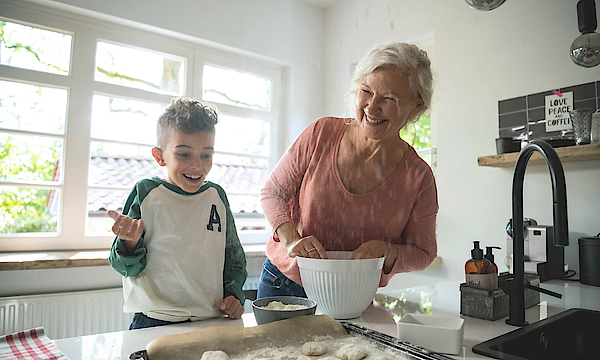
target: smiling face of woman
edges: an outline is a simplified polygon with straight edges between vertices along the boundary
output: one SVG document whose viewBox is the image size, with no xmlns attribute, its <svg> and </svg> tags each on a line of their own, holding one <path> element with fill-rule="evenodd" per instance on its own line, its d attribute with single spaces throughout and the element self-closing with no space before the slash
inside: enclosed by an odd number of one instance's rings
<svg viewBox="0 0 600 360">
<path fill-rule="evenodd" d="M 410 117 L 415 115 L 423 105 L 423 101 L 415 97 L 409 86 L 409 80 L 407 76 L 391 68 L 380 68 L 365 77 L 359 89 L 356 104 L 356 112 L 358 123 L 365 136 L 372 140 L 385 140 L 393 137 L 398 138 L 400 129 L 406 124 Z"/>
</svg>

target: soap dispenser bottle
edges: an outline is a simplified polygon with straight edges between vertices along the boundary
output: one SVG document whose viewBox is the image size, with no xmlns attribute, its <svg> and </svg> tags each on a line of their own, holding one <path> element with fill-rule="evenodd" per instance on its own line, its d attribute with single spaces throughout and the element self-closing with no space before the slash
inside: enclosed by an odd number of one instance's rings
<svg viewBox="0 0 600 360">
<path fill-rule="evenodd" d="M 472 258 L 465 263 L 466 284 L 469 286 L 487 289 L 494 289 L 494 276 L 492 263 L 483 257 L 483 251 L 479 246 L 479 241 L 473 241 L 474 247 L 471 253 Z"/>
<path fill-rule="evenodd" d="M 492 265 L 494 277 L 493 282 L 494 280 L 494 289 L 498 288 L 498 268 L 494 261 L 494 256 L 492 252 L 494 248 L 499 250 L 502 248 L 495 246 L 486 246 L 486 252 L 484 258 L 490 261 Z"/>
</svg>

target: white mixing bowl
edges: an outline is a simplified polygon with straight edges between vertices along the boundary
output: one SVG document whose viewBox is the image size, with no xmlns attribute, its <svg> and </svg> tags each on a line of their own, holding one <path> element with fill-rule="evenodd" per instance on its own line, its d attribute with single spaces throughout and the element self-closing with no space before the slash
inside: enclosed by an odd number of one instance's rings
<svg viewBox="0 0 600 360">
<path fill-rule="evenodd" d="M 299 268 L 303 287 L 309 299 L 314 300 L 318 305 L 319 312 L 326 314 L 335 319 L 349 319 L 359 317 L 366 308 L 371 304 L 379 285 L 384 258 L 346 260 L 349 252 L 334 251 L 326 253 L 330 259 L 317 259 L 296 257 Z"/>
</svg>

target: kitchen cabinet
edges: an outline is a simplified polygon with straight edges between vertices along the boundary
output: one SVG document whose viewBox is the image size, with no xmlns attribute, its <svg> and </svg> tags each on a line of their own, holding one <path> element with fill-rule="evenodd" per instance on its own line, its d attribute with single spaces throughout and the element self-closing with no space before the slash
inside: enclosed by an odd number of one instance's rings
<svg viewBox="0 0 600 360">
<path fill-rule="evenodd" d="M 600 144 L 589 144 L 585 145 L 580 145 L 556 148 L 555 149 L 561 160 L 561 162 L 588 161 L 595 160 L 600 160 Z M 478 157 L 478 166 L 501 167 L 514 167 L 519 154 L 518 151 L 514 153 L 511 153 Z M 535 152 L 530 159 L 529 164 L 547 164 L 540 153 Z"/>
</svg>

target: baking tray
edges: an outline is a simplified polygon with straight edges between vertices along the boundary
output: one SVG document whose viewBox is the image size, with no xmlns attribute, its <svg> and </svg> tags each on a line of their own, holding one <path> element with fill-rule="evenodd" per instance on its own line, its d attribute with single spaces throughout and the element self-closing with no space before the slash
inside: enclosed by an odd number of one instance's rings
<svg viewBox="0 0 600 360">
<path fill-rule="evenodd" d="M 453 360 L 450 357 L 430 351 L 424 348 L 399 340 L 399 339 L 359 325 L 347 322 L 340 322 L 349 335 L 357 337 L 373 345 L 379 349 L 390 353 L 408 357 L 412 360 Z"/>
<path fill-rule="evenodd" d="M 373 345 L 379 349 L 397 355 L 407 357 L 412 360 L 454 360 L 451 358 L 441 354 L 432 352 L 424 348 L 401 341 L 397 338 L 379 332 L 353 323 L 341 321 L 341 324 L 349 335 L 359 338 Z M 146 350 L 133 352 L 129 357 L 130 360 L 149 360 Z"/>
</svg>

